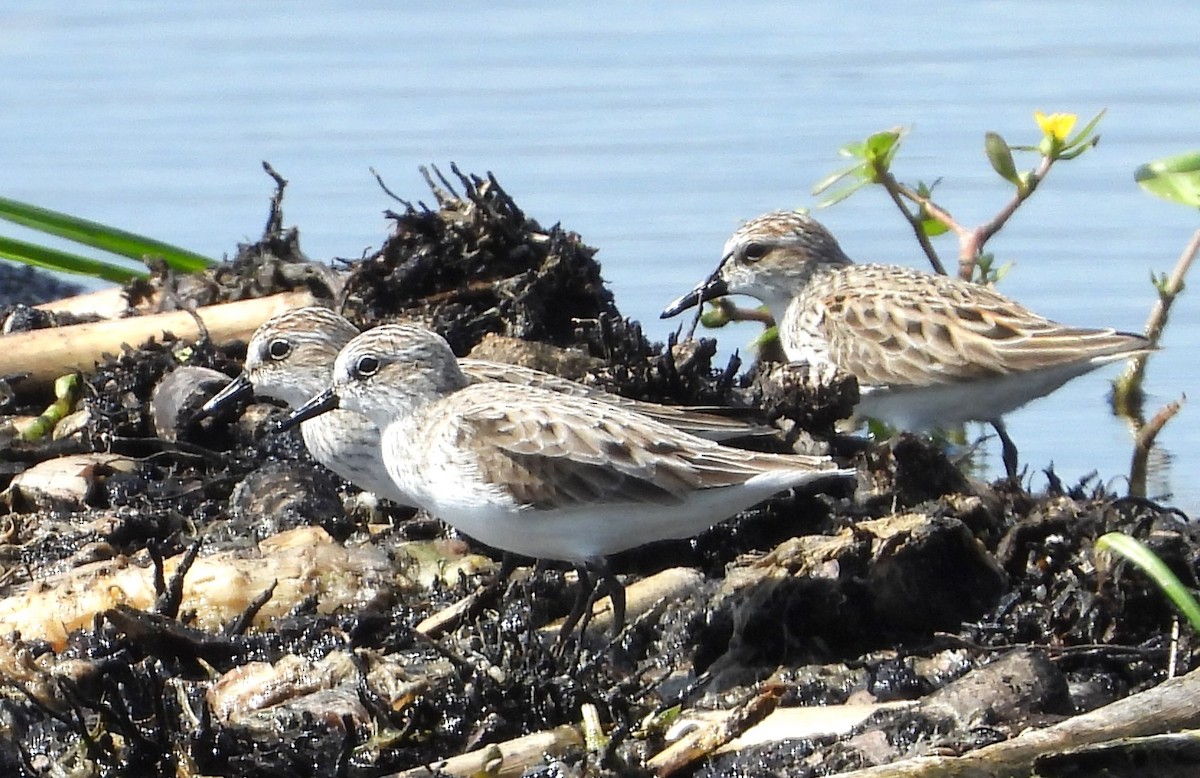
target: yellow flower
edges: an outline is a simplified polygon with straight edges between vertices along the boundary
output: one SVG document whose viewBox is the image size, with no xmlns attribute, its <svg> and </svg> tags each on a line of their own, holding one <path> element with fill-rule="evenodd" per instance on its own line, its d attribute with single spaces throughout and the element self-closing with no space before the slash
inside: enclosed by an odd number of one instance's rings
<svg viewBox="0 0 1200 778">
<path fill-rule="evenodd" d="M 1045 136 L 1049 137 L 1060 143 L 1065 142 L 1077 122 L 1077 115 L 1068 113 L 1055 113 L 1047 115 L 1040 111 L 1035 111 L 1034 118 Z"/>
</svg>

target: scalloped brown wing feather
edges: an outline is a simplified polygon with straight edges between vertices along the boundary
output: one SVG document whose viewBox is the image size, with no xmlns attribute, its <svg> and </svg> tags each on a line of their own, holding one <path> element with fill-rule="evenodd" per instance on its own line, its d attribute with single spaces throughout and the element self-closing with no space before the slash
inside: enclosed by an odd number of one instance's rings
<svg viewBox="0 0 1200 778">
<path fill-rule="evenodd" d="M 774 469 L 811 467 L 820 470 L 834 467 L 827 458 L 758 454 L 725 447 L 685 434 L 640 415 L 587 400 L 539 392 L 507 393 L 505 408 L 490 404 L 459 407 L 459 445 L 467 449 L 487 482 L 508 492 L 517 502 L 540 510 L 593 503 L 680 503 L 697 490 L 742 484 L 756 474 Z"/>
<path fill-rule="evenodd" d="M 834 361 L 853 371 L 862 383 L 870 385 L 919 386 L 1036 370 L 1116 354 L 1134 354 L 1149 347 L 1140 336 L 1103 329 L 1070 327 L 1048 320 L 989 288 L 949 278 L 901 268 L 886 268 L 886 279 L 877 285 L 871 283 L 883 275 L 881 266 L 855 266 L 837 275 L 837 284 L 819 294 L 825 313 L 821 323 Z"/>
</svg>

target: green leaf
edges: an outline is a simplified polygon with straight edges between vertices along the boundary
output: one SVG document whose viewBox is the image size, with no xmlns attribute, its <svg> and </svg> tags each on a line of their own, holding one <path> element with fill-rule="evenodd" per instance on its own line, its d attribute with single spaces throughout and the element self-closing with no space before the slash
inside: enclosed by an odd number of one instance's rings
<svg viewBox="0 0 1200 778">
<path fill-rule="evenodd" d="M 715 303 L 706 303 L 700 317 L 700 324 L 706 328 L 715 329 L 723 327 L 730 322 L 730 318 L 727 309 Z"/>
<path fill-rule="evenodd" d="M 1057 155 L 1057 159 L 1062 160 L 1069 160 L 1074 159 L 1099 144 L 1100 136 L 1095 136 L 1087 142 L 1070 150 L 1062 151 Z"/>
<path fill-rule="evenodd" d="M 1100 537 L 1096 543 L 1096 549 L 1117 554 L 1144 571 L 1185 616 L 1195 632 L 1200 632 L 1200 606 L 1192 594 L 1162 560 L 1137 539 L 1123 533 L 1111 532 Z"/>
<path fill-rule="evenodd" d="M 848 198 L 856 192 L 871 183 L 867 179 L 862 179 L 839 189 L 831 193 L 817 203 L 817 208 L 826 208 L 836 204 Z"/>
<path fill-rule="evenodd" d="M 778 330 L 776 326 L 772 326 L 767 328 L 757 336 L 750 342 L 749 347 L 757 351 L 761 351 L 766 348 L 777 342 L 779 338 L 778 334 Z"/>
<path fill-rule="evenodd" d="M 132 269 L 106 261 L 86 257 L 6 237 L 0 236 L 0 257 L 25 264 L 63 272 L 82 274 L 100 278 L 114 283 L 124 283 L 132 279 L 146 277 L 149 273 L 142 269 Z"/>
<path fill-rule="evenodd" d="M 841 180 L 856 174 L 861 178 L 863 174 L 864 166 L 861 162 L 844 168 L 829 175 L 813 186 L 812 191 L 813 196 L 818 195 L 831 187 Z"/>
<path fill-rule="evenodd" d="M 920 223 L 922 231 L 927 237 L 936 237 L 946 233 L 950 230 L 944 223 L 937 219 L 930 216 L 922 216 Z"/>
<path fill-rule="evenodd" d="M 871 157 L 879 159 L 887 158 L 888 155 L 894 153 L 894 149 L 901 136 L 900 132 L 896 130 L 891 130 L 876 133 L 868 137 L 866 141 L 866 148 L 867 152 Z"/>
<path fill-rule="evenodd" d="M 985 153 L 994 170 L 1003 178 L 1016 186 L 1021 187 L 1021 182 L 1015 164 L 1011 150 L 1004 138 L 997 133 L 988 131 L 985 135 Z"/>
<path fill-rule="evenodd" d="M 1149 162 L 1137 168 L 1134 178 L 1148 192 L 1166 200 L 1194 207 L 1200 207 L 1200 151 L 1194 151 Z"/>
<path fill-rule="evenodd" d="M 1094 139 L 1090 137 L 1101 119 L 1106 114 L 1107 108 L 1100 110 L 1086 125 L 1064 142 L 1064 149 L 1070 149 L 1075 146 L 1085 143 L 1089 143 L 1093 147 L 1098 141 L 1098 136 Z"/>
<path fill-rule="evenodd" d="M 838 153 L 842 156 L 863 159 L 866 155 L 866 144 L 861 141 L 855 141 L 846 144 L 839 148 Z"/>
<path fill-rule="evenodd" d="M 196 272 L 216 263 L 212 259 L 166 243 L 95 222 L 18 201 L 0 197 L 0 218 L 43 232 L 139 261 L 148 256 L 161 257 L 169 267 L 182 272 Z"/>
</svg>

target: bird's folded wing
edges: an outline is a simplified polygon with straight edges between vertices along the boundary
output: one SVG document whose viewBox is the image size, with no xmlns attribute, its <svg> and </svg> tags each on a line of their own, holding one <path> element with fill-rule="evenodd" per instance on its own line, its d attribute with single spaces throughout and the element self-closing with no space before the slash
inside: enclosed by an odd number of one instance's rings
<svg viewBox="0 0 1200 778">
<path fill-rule="evenodd" d="M 514 392 L 514 401 L 460 408 L 460 446 L 466 447 L 487 482 L 507 492 L 520 504 L 542 509 L 593 503 L 679 503 L 698 490 L 740 484 L 762 470 L 751 453 L 725 448 L 680 432 L 635 413 L 590 400 L 558 396 L 551 402 L 520 402 L 521 394 Z"/>
</svg>

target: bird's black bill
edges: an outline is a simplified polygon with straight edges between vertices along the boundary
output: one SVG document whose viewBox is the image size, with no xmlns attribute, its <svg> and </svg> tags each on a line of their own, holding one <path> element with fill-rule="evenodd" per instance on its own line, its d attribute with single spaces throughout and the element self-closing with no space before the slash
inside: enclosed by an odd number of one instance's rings
<svg viewBox="0 0 1200 778">
<path fill-rule="evenodd" d="M 728 288 L 724 280 L 719 277 L 718 273 L 715 273 L 691 291 L 672 302 L 660 313 L 660 318 L 669 318 L 706 301 L 718 298 L 728 294 Z"/>
<path fill-rule="evenodd" d="M 224 388 L 211 398 L 201 407 L 196 416 L 196 420 L 204 418 L 213 414 L 219 410 L 241 399 L 248 398 L 253 395 L 253 387 L 247 374 L 243 372 L 227 384 Z"/>
<path fill-rule="evenodd" d="M 284 431 L 324 413 L 339 408 L 339 398 L 331 388 L 316 396 L 295 410 L 288 416 L 278 422 L 276 427 L 277 431 Z"/>
</svg>

